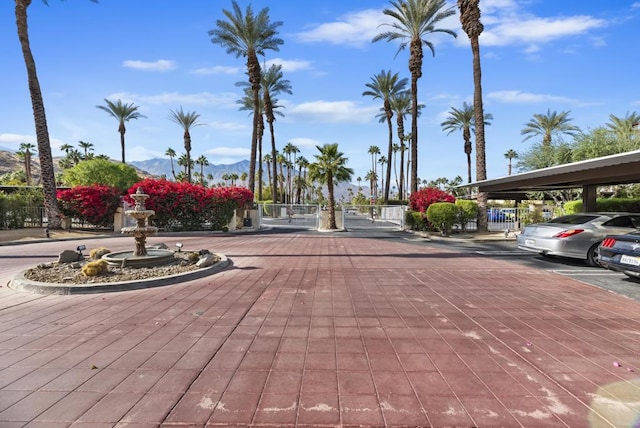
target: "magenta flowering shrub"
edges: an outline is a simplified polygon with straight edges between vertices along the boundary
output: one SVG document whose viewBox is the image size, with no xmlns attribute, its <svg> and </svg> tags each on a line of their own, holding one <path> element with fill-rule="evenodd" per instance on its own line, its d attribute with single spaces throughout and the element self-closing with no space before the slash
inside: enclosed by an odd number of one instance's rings
<svg viewBox="0 0 640 428">
<path fill-rule="evenodd" d="M 204 223 L 210 223 L 212 230 L 223 230 L 232 219 L 235 209 L 249 207 L 253 200 L 253 193 L 246 188 L 234 187 L 207 188 L 199 184 L 183 182 L 175 182 L 164 179 L 145 179 L 135 184 L 128 189 L 126 199 L 128 203 L 134 204 L 134 200 L 129 196 L 140 188 L 149 196 L 145 203 L 146 208 L 154 210 L 155 214 L 152 219 L 156 226 L 165 229 L 180 226 L 182 230 L 201 230 Z"/>
<path fill-rule="evenodd" d="M 62 214 L 69 218 L 76 218 L 83 222 L 99 226 L 112 226 L 115 213 L 121 203 L 121 191 L 114 187 L 102 185 L 94 185 L 92 186 L 77 186 L 71 189 L 57 191 L 57 197 L 59 208 Z"/>
</svg>

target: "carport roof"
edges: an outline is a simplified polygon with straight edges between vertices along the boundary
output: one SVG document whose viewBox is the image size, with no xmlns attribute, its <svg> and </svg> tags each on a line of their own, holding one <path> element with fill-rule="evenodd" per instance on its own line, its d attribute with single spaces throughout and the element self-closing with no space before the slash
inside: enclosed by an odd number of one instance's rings
<svg viewBox="0 0 640 428">
<path fill-rule="evenodd" d="M 464 186 L 477 187 L 479 192 L 486 192 L 490 194 L 490 198 L 500 196 L 505 197 L 509 194 L 514 194 L 533 191 L 545 191 L 576 188 L 592 185 L 596 186 L 635 183 L 640 183 L 640 150 L 618 154 L 535 170 L 489 180 L 478 181 Z"/>
</svg>

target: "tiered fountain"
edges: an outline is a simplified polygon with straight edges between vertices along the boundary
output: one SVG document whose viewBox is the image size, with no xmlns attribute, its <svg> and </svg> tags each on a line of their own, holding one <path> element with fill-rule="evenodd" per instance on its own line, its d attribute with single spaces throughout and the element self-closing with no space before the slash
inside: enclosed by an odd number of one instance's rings
<svg viewBox="0 0 640 428">
<path fill-rule="evenodd" d="M 123 227 L 120 233 L 130 234 L 134 236 L 135 242 L 135 247 L 134 251 L 115 252 L 104 255 L 102 258 L 112 265 L 138 267 L 146 267 L 164 264 L 174 260 L 174 255 L 173 251 L 161 249 L 151 249 L 146 247 L 146 236 L 156 233 L 159 228 L 149 225 L 149 218 L 155 214 L 154 210 L 145 209 L 145 200 L 150 196 L 144 193 L 142 188 L 139 187 L 135 193 L 130 195 L 135 201 L 135 205 L 133 209 L 124 211 L 126 215 L 136 220 L 136 225 L 129 227 Z"/>
</svg>

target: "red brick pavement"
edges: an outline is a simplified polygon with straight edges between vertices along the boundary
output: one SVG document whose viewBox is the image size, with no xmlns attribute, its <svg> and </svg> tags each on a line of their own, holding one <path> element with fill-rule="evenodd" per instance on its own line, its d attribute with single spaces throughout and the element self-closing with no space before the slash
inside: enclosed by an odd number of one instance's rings
<svg viewBox="0 0 640 428">
<path fill-rule="evenodd" d="M 206 248 L 228 255 L 234 267 L 213 276 L 167 287 L 95 295 L 45 296 L 14 292 L 4 285 L 18 269 L 53 259 L 61 249 L 74 247 L 76 242 L 52 242 L 0 247 L 0 414 L 0 427 L 87 427 L 322 426 L 569 426 L 634 426 L 640 410 L 640 303 L 557 275 L 467 254 L 459 254 L 412 244 L 329 235 L 253 234 L 179 237 L 186 249 Z M 84 244 L 120 250 L 131 246 L 130 238 L 111 238 Z M 171 238 L 153 237 L 148 242 L 172 242 Z"/>
</svg>

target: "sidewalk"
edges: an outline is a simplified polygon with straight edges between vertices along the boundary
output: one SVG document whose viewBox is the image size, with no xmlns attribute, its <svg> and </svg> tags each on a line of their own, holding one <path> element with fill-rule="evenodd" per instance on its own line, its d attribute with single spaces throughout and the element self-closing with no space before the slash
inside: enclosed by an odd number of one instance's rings
<svg viewBox="0 0 640 428">
<path fill-rule="evenodd" d="M 144 290 L 92 295 L 60 296 L 31 295 L 0 287 L 0 426 L 146 427 L 263 426 L 269 427 L 398 426 L 456 426 L 545 427 L 632 426 L 639 413 L 640 393 L 640 303 L 567 278 L 469 254 L 462 254 L 381 239 L 348 238 L 337 234 L 312 236 L 292 234 L 246 235 L 180 236 L 185 249 L 207 248 L 228 255 L 234 266 L 220 274 L 176 285 Z M 70 244 L 61 241 L 0 247 L 0 284 L 5 284 L 14 272 L 49 259 Z M 115 251 L 132 246 L 130 237 L 101 238 L 100 244 Z M 150 245 L 167 238 L 151 237 Z"/>
</svg>

